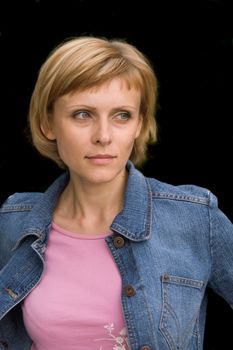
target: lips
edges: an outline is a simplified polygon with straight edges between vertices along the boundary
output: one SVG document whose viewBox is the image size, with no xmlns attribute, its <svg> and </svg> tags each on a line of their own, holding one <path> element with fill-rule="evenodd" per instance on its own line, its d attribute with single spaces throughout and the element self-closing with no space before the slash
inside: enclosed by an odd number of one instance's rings
<svg viewBox="0 0 233 350">
<path fill-rule="evenodd" d="M 93 165 L 98 166 L 102 166 L 112 164 L 112 163 L 116 157 L 117 158 L 118 157 L 108 154 L 96 154 L 94 155 L 86 156 L 86 159 Z"/>
<path fill-rule="evenodd" d="M 98 154 L 96 155 L 86 156 L 86 158 L 91 159 L 110 159 L 115 158 L 117 157 L 112 155 L 106 154 Z"/>
</svg>

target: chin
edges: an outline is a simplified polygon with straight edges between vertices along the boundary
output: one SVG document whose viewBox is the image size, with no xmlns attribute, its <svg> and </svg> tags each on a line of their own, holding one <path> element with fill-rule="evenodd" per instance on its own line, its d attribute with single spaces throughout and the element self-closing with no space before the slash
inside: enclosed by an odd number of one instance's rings
<svg viewBox="0 0 233 350">
<path fill-rule="evenodd" d="M 87 177 L 89 182 L 94 184 L 109 183 L 113 181 L 120 175 L 121 171 L 122 170 L 112 170 L 103 169 L 99 170 L 94 170 L 91 175 Z"/>
<path fill-rule="evenodd" d="M 115 177 L 113 176 L 93 176 L 89 178 L 88 177 L 88 181 L 91 183 L 96 184 L 100 184 L 109 183 L 114 180 Z"/>
</svg>

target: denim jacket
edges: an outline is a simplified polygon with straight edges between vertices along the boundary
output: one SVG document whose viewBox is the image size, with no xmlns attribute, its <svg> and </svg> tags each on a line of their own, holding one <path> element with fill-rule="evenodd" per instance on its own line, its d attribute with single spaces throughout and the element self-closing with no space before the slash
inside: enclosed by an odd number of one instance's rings
<svg viewBox="0 0 233 350">
<path fill-rule="evenodd" d="M 203 342 L 207 297 L 206 288 L 210 287 L 233 306 L 233 226 L 229 219 L 218 209 L 216 197 L 206 189 L 191 185 L 173 186 L 144 176 L 129 162 L 127 166 L 129 173 L 123 210 L 116 216 L 111 226 L 113 234 L 105 240 L 120 272 L 122 280 L 122 308 L 132 350 L 199 350 L 203 348 Z M 32 342 L 24 328 L 20 303 L 38 283 L 42 277 L 45 262 L 44 256 L 54 208 L 58 197 L 68 181 L 68 174 L 64 173 L 51 185 L 45 193 L 17 193 L 9 197 L 0 209 L 0 349 L 29 350 Z"/>
</svg>

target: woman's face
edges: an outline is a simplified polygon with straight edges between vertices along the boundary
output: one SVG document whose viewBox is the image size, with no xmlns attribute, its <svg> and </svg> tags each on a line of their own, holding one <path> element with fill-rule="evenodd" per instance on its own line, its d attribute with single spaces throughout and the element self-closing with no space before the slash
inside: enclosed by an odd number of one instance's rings
<svg viewBox="0 0 233 350">
<path fill-rule="evenodd" d="M 135 140 L 140 134 L 142 119 L 140 112 L 141 92 L 131 87 L 130 89 L 123 79 L 115 78 L 114 79 L 94 88 L 76 92 L 62 96 L 55 102 L 53 112 L 51 118 L 51 128 L 46 135 L 50 140 L 56 140 L 59 154 L 61 158 L 69 169 L 71 176 L 74 176 L 80 180 L 95 183 L 111 182 L 119 176 L 125 173 L 125 165 L 130 156 Z"/>
</svg>

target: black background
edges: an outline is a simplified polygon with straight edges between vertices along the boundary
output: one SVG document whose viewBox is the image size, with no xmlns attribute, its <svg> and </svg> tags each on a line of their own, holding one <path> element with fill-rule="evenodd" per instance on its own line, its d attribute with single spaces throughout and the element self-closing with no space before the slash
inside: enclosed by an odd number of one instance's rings
<svg viewBox="0 0 233 350">
<path fill-rule="evenodd" d="M 159 142 L 150 149 L 150 159 L 143 169 L 144 174 L 172 184 L 191 183 L 209 188 L 219 199 L 219 207 L 233 220 L 232 156 L 233 144 L 232 114 L 233 58 L 233 14 L 231 1 L 163 1 L 105 1 L 75 0 L 49 1 L 0 1 L 0 109 L 1 113 L 0 162 L 1 185 L 0 200 L 4 200 L 10 193 L 24 191 L 40 191 L 45 189 L 61 171 L 55 164 L 39 156 L 27 140 L 26 132 L 28 104 L 39 68 L 52 48 L 65 38 L 77 35 L 89 34 L 113 38 L 124 38 L 144 52 L 152 62 L 160 83 L 159 92 L 159 106 L 157 117 L 159 128 Z M 233 349 L 232 331 L 233 327 L 233 317 L 229 306 L 219 297 L 210 292 L 205 341 L 205 349 L 218 350 Z"/>
</svg>

